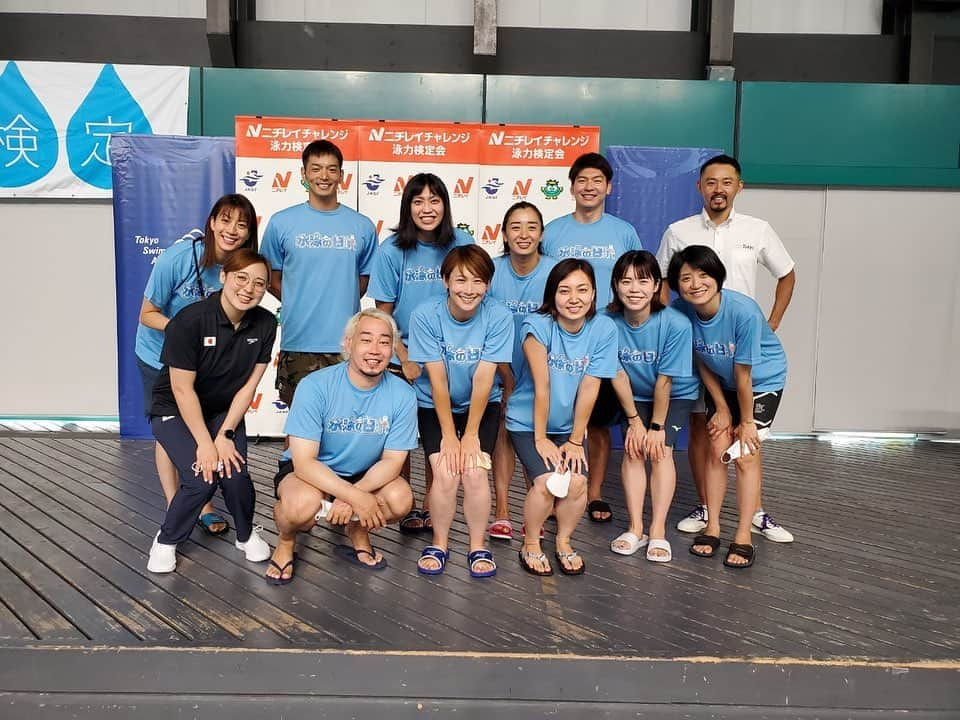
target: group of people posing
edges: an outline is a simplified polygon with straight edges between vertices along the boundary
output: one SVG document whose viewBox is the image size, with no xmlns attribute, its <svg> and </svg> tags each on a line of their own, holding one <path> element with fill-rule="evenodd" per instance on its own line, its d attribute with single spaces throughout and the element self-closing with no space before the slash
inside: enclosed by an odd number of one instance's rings
<svg viewBox="0 0 960 720">
<path fill-rule="evenodd" d="M 441 575 L 451 557 L 450 533 L 462 487 L 466 564 L 472 577 L 492 577 L 498 569 L 489 539 L 509 540 L 515 535 L 507 499 L 518 458 L 527 482 L 519 563 L 531 575 L 582 574 L 586 565 L 572 541 L 584 513 L 593 522 L 611 522 L 613 514 L 602 493 L 610 454 L 610 427 L 620 425 L 624 442 L 621 472 L 630 526 L 609 545 L 612 552 L 630 556 L 642 548 L 653 563 L 673 559 L 665 528 L 677 478 L 672 451 L 683 428 L 689 428 L 689 458 L 700 502 L 677 526 L 695 534 L 689 552 L 706 559 L 718 554 L 728 463 L 736 464 L 738 524 L 723 563 L 742 569 L 754 564 L 753 532 L 782 543 L 794 539 L 761 508 L 761 444 L 774 419 L 786 381 L 786 360 L 775 331 L 789 303 L 795 279 L 793 261 L 767 222 L 734 212 L 733 201 L 742 186 L 738 161 L 723 154 L 704 163 L 697 183 L 705 204 L 701 213 L 670 225 L 656 255 L 644 250 L 633 226 L 603 211 L 614 175 L 607 160 L 594 152 L 578 157 L 568 173 L 576 210 L 545 225 L 536 205 L 518 201 L 503 217 L 503 255 L 493 258 L 452 222 L 448 190 L 435 174 L 415 174 L 404 188 L 398 225 L 381 246 L 372 221 L 337 201 L 343 156 L 334 144 L 317 140 L 303 151 L 302 181 L 309 199 L 272 217 L 258 248 L 255 210 L 243 195 L 225 195 L 212 208 L 202 241 L 175 244 L 159 258 L 146 288 L 137 343 L 146 407 L 155 435 L 157 468 L 169 509 L 150 550 L 148 570 L 168 573 L 176 568 L 176 548 L 197 524 L 211 535 L 227 532 L 227 521 L 209 505 L 218 485 L 236 526 L 236 545 L 251 562 L 269 561 L 266 582 L 281 586 L 295 579 L 296 537 L 321 522 L 344 526 L 348 542 L 335 548 L 337 558 L 374 571 L 388 564 L 371 543 L 371 531 L 396 521 L 405 533 L 430 533 L 416 566 L 420 574 Z M 276 388 L 289 409 L 286 446 L 274 479 L 277 543 L 272 552 L 253 524 L 255 494 L 248 470 L 244 414 L 271 357 L 277 320 L 258 304 L 268 290 L 283 302 Z M 427 491 L 419 508 L 409 483 L 409 452 L 419 445 L 425 451 Z M 766 316 L 753 298 L 759 263 L 778 278 L 774 307 Z M 553 558 L 543 552 L 544 523 L 557 519 Z M 644 502 L 649 483 L 652 507 L 649 526 L 644 525 Z M 365 293 L 377 306 L 357 312 Z"/>
</svg>

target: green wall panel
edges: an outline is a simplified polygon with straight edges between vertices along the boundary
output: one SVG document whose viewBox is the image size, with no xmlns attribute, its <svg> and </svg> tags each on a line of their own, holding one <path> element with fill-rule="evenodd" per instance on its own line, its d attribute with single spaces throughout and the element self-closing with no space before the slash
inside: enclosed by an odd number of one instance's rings
<svg viewBox="0 0 960 720">
<path fill-rule="evenodd" d="M 744 166 L 744 179 L 754 183 L 923 187 L 960 187 L 958 160 L 960 146 L 960 86 L 799 83 L 746 83 L 742 84 L 740 120 L 739 157 Z"/>
<path fill-rule="evenodd" d="M 663 147 L 714 147 L 733 150 L 736 88 L 733 83 L 720 82 L 673 80 L 551 78 L 510 76 L 488 76 L 486 122 L 493 123 L 527 123 L 597 125 L 601 127 L 601 146 L 628 145 Z"/>
<path fill-rule="evenodd" d="M 188 90 L 188 101 L 187 134 L 193 136 L 198 136 L 202 134 L 202 101 L 201 78 L 202 69 L 198 68 L 190 68 Z"/>
<path fill-rule="evenodd" d="M 482 77 L 478 75 L 462 75 L 237 69 L 203 69 L 203 135 L 233 136 L 235 115 L 249 115 L 355 119 L 428 120 L 478 122 L 482 112 Z"/>
</svg>

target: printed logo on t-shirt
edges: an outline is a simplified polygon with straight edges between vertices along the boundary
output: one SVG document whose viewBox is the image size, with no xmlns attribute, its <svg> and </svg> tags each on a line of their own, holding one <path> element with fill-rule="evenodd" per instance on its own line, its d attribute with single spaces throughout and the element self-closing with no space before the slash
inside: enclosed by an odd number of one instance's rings
<svg viewBox="0 0 960 720">
<path fill-rule="evenodd" d="M 355 235 L 330 234 L 317 232 L 298 234 L 295 239 L 295 245 L 297 248 L 310 249 L 325 249 L 346 250 L 351 251 L 356 249 L 357 243 Z"/>
<path fill-rule="evenodd" d="M 440 267 L 430 267 L 418 266 L 405 269 L 403 278 L 405 282 L 432 282 L 442 280 L 441 276 Z"/>
<path fill-rule="evenodd" d="M 482 347 L 473 346 L 461 347 L 456 347 L 447 343 L 441 343 L 441 350 L 445 358 L 450 362 L 456 364 L 462 364 L 480 362 L 482 351 Z"/>
<path fill-rule="evenodd" d="M 514 314 L 528 314 L 536 312 L 540 306 L 540 302 L 536 301 L 507 301 L 503 304 Z"/>
<path fill-rule="evenodd" d="M 588 355 L 579 358 L 569 359 L 565 355 L 558 353 L 550 353 L 548 359 L 548 366 L 552 369 L 567 374 L 579 376 L 584 374 L 589 364 L 590 359 Z"/>
<path fill-rule="evenodd" d="M 720 342 L 710 343 L 705 343 L 700 339 L 694 339 L 694 348 L 695 352 L 706 355 L 727 356 L 735 356 L 736 344 L 732 342 L 725 344 Z"/>
<path fill-rule="evenodd" d="M 216 346 L 216 336 L 204 336 L 203 339 L 203 347 L 212 347 Z"/>
<path fill-rule="evenodd" d="M 650 350 L 632 350 L 628 348 L 621 348 L 618 354 L 621 364 L 652 364 L 656 363 L 657 357 L 657 352 Z"/>
<path fill-rule="evenodd" d="M 333 433 L 373 434 L 377 435 L 389 433 L 390 423 L 388 416 L 377 418 L 364 415 L 359 415 L 354 417 L 336 417 L 329 419 L 326 423 L 326 432 Z"/>
<path fill-rule="evenodd" d="M 258 342 L 259 338 L 246 338 L 247 345 L 251 345 L 257 342 Z"/>
<path fill-rule="evenodd" d="M 613 245 L 603 246 L 589 246 L 575 245 L 559 249 L 558 257 L 563 258 L 603 259 L 613 259 L 617 257 L 616 249 Z"/>
<path fill-rule="evenodd" d="M 194 301 L 206 298 L 206 296 L 199 286 L 199 285 L 194 282 L 186 283 L 177 289 L 177 295 L 187 300 Z"/>
</svg>

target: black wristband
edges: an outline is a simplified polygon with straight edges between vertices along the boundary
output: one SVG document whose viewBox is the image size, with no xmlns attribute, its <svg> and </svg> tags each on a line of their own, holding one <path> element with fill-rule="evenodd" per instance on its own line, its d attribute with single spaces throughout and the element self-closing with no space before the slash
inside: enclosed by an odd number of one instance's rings
<svg viewBox="0 0 960 720">
<path fill-rule="evenodd" d="M 568 443 L 578 447 L 582 447 L 582 443 L 577 443 L 570 439 L 567 440 Z"/>
<path fill-rule="evenodd" d="M 637 412 L 637 414 L 626 416 L 626 418 L 628 421 L 634 419 L 639 418 L 639 414 Z"/>
</svg>

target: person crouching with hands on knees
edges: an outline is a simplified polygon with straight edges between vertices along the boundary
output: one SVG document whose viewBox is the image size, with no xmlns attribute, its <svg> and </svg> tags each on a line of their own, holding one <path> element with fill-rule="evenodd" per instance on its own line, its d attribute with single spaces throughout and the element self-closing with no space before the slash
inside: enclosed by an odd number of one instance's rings
<svg viewBox="0 0 960 720">
<path fill-rule="evenodd" d="M 200 509 L 220 487 L 236 528 L 236 547 L 245 552 L 247 561 L 260 562 L 268 559 L 271 550 L 253 526 L 255 493 L 246 462 L 247 447 L 244 417 L 271 356 L 277 325 L 274 315 L 259 306 L 269 283 L 270 268 L 265 258 L 246 248 L 234 252 L 226 261 L 219 277 L 224 289 L 181 310 L 166 326 L 161 361 L 165 364 L 154 387 L 151 415 L 153 433 L 177 468 L 180 484 L 150 551 L 147 570 L 160 574 L 176 570 L 176 546 L 188 538 Z"/>
<path fill-rule="evenodd" d="M 417 446 L 417 406 L 415 392 L 405 381 L 386 371 L 400 336 L 395 321 L 381 310 L 365 309 L 353 316 L 347 323 L 343 340 L 345 362 L 310 373 L 298 386 L 284 429 L 291 443 L 283 455 L 274 481 L 277 501 L 273 510 L 279 538 L 266 574 L 266 582 L 275 586 L 289 583 L 294 577 L 296 533 L 309 531 L 317 521 L 317 516 L 332 498 L 325 520 L 333 525 L 345 525 L 350 545 L 337 545 L 335 556 L 367 570 L 385 569 L 387 560 L 371 545 L 370 532 L 404 516 L 413 505 L 412 489 L 400 473 L 409 451 Z"/>
<path fill-rule="evenodd" d="M 716 554 L 719 543 L 719 512 L 727 488 L 727 464 L 723 455 L 736 439 L 740 456 L 736 460 L 738 526 L 724 562 L 728 567 L 745 568 L 754 563 L 754 547 L 751 542 L 752 519 L 758 505 L 762 475 L 761 433 L 768 434 L 780 403 L 786 379 L 786 357 L 781 344 L 756 301 L 738 292 L 723 288 L 726 270 L 715 251 L 703 245 L 691 245 L 674 254 L 668 268 L 668 283 L 680 296 L 672 306 L 686 314 L 692 324 L 694 352 L 700 376 L 705 388 L 707 429 L 711 444 L 706 466 L 707 507 L 711 508 L 704 533 L 695 537 L 690 550 L 696 556 L 708 558 Z"/>
<path fill-rule="evenodd" d="M 541 549 L 540 534 L 544 522 L 553 511 L 557 518 L 556 556 L 561 572 L 570 575 L 582 574 L 585 568 L 583 558 L 571 547 L 571 536 L 584 513 L 587 501 L 587 459 L 584 448 L 587 424 L 597 398 L 601 378 L 614 378 L 617 372 L 617 330 L 611 318 L 596 314 L 596 291 L 594 270 L 588 261 L 570 258 L 558 262 L 548 276 L 541 308 L 523 320 L 521 327 L 526 364 L 517 378 L 516 387 L 508 402 L 506 426 L 515 450 L 533 483 L 527 494 L 524 506 L 525 537 L 519 560 L 525 570 L 536 575 L 551 575 L 554 571 Z M 569 472 L 569 487 L 554 475 L 565 476 Z"/>
</svg>

